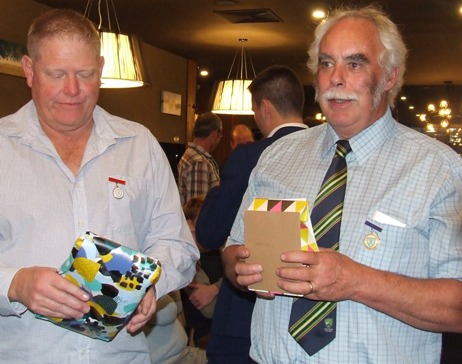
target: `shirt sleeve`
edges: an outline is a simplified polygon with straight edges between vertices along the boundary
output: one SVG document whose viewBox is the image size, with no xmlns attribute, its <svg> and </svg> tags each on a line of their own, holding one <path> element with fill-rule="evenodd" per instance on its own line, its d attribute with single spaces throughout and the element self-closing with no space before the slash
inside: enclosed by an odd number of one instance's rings
<svg viewBox="0 0 462 364">
<path fill-rule="evenodd" d="M 461 260 L 462 249 L 462 177 L 457 168 L 447 168 L 448 176 L 438 190 L 438 194 L 433 202 L 430 210 L 429 223 L 430 260 L 429 273 L 431 277 L 440 278 L 455 278 L 462 281 L 462 258 Z M 440 168 L 440 175 L 443 173 Z"/>
<path fill-rule="evenodd" d="M 229 236 L 225 246 L 226 247 L 230 245 L 244 245 L 244 212 L 250 205 L 258 190 L 258 185 L 257 178 L 256 169 L 254 169 L 251 174 L 249 180 L 248 186 L 242 200 L 239 210 L 237 214 Z"/>
<path fill-rule="evenodd" d="M 6 267 L 0 264 L 0 316 L 19 316 L 28 309 L 25 306 L 17 302 L 11 302 L 8 298 L 8 294 L 9 288 L 14 276 L 20 268 Z"/>
</svg>

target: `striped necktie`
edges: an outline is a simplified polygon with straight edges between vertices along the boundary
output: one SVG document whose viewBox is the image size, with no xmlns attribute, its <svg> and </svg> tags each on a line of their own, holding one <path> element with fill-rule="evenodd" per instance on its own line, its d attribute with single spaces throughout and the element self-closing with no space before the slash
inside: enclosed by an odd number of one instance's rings
<svg viewBox="0 0 462 364">
<path fill-rule="evenodd" d="M 344 197 L 347 183 L 347 167 L 345 157 L 351 150 L 348 140 L 338 140 L 337 149 L 331 164 L 325 176 L 311 214 L 311 219 L 314 233 L 318 246 L 338 250 L 339 246 L 339 239 Z M 332 341 L 336 334 L 336 302 L 313 301 L 303 298 L 295 298 L 292 307 L 289 328 L 290 333 L 309 355 L 314 354 Z"/>
</svg>

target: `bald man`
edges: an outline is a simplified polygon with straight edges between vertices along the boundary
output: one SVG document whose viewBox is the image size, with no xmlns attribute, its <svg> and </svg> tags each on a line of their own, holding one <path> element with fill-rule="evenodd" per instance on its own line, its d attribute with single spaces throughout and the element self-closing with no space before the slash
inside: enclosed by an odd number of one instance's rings
<svg viewBox="0 0 462 364">
<path fill-rule="evenodd" d="M 239 145 L 241 144 L 245 144 L 254 141 L 254 138 L 252 130 L 246 125 L 244 124 L 237 124 L 233 129 L 231 135 L 231 141 L 230 143 L 233 150 Z"/>
</svg>

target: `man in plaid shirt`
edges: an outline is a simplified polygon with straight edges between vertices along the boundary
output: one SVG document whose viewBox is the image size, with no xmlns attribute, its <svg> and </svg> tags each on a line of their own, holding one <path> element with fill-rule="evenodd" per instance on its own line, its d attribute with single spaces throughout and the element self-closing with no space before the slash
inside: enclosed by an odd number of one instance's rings
<svg viewBox="0 0 462 364">
<path fill-rule="evenodd" d="M 218 185 L 220 181 L 218 164 L 210 154 L 216 148 L 222 137 L 222 121 L 217 115 L 210 112 L 207 112 L 200 115 L 196 121 L 193 132 L 194 137 L 193 142 L 188 143 L 188 148 L 183 155 L 178 165 L 178 185 L 182 206 L 190 199 L 197 196 L 205 196 L 209 189 Z"/>
</svg>

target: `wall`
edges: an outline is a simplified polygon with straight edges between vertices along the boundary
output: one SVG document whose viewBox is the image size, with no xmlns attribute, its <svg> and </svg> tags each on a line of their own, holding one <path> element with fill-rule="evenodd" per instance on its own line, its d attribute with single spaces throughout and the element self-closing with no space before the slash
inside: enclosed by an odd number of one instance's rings
<svg viewBox="0 0 462 364">
<path fill-rule="evenodd" d="M 142 42 L 142 54 L 146 70 L 151 86 L 133 89 L 117 90 L 101 89 L 99 104 L 109 112 L 145 124 L 162 143 L 174 143 L 174 139 L 178 138 L 177 143 L 186 144 L 186 117 L 188 109 L 195 103 L 190 101 L 196 97 L 188 93 L 188 60 Z M 27 29 L 34 18 L 50 8 L 30 0 L 2 0 L 0 15 L 0 39 L 22 45 L 26 44 Z M 2 74 L 0 74 L 0 117 L 11 113 L 15 111 L 30 99 L 30 92 L 24 78 Z M 160 108 L 161 90 L 182 94 L 182 105 L 181 116 L 170 115 L 161 113 Z"/>
<path fill-rule="evenodd" d="M 99 104 L 110 112 L 129 119 L 137 121 L 147 126 L 161 142 L 173 143 L 175 137 L 179 137 L 179 143 L 185 143 L 186 133 L 187 84 L 187 61 L 188 60 L 143 43 L 142 52 L 144 63 L 151 86 L 132 89 L 101 89 Z M 161 113 L 161 94 L 163 90 L 182 95 L 182 108 L 180 116 Z"/>
<path fill-rule="evenodd" d="M 0 39 L 22 45 L 26 45 L 26 36 L 28 27 L 34 17 L 48 7 L 38 4 L 30 0 L 2 0 L 2 4 L 0 14 Z M 0 74 L 0 117 L 9 114 L 15 111 L 25 103 L 30 97 L 30 93 L 24 78 Z"/>
</svg>

